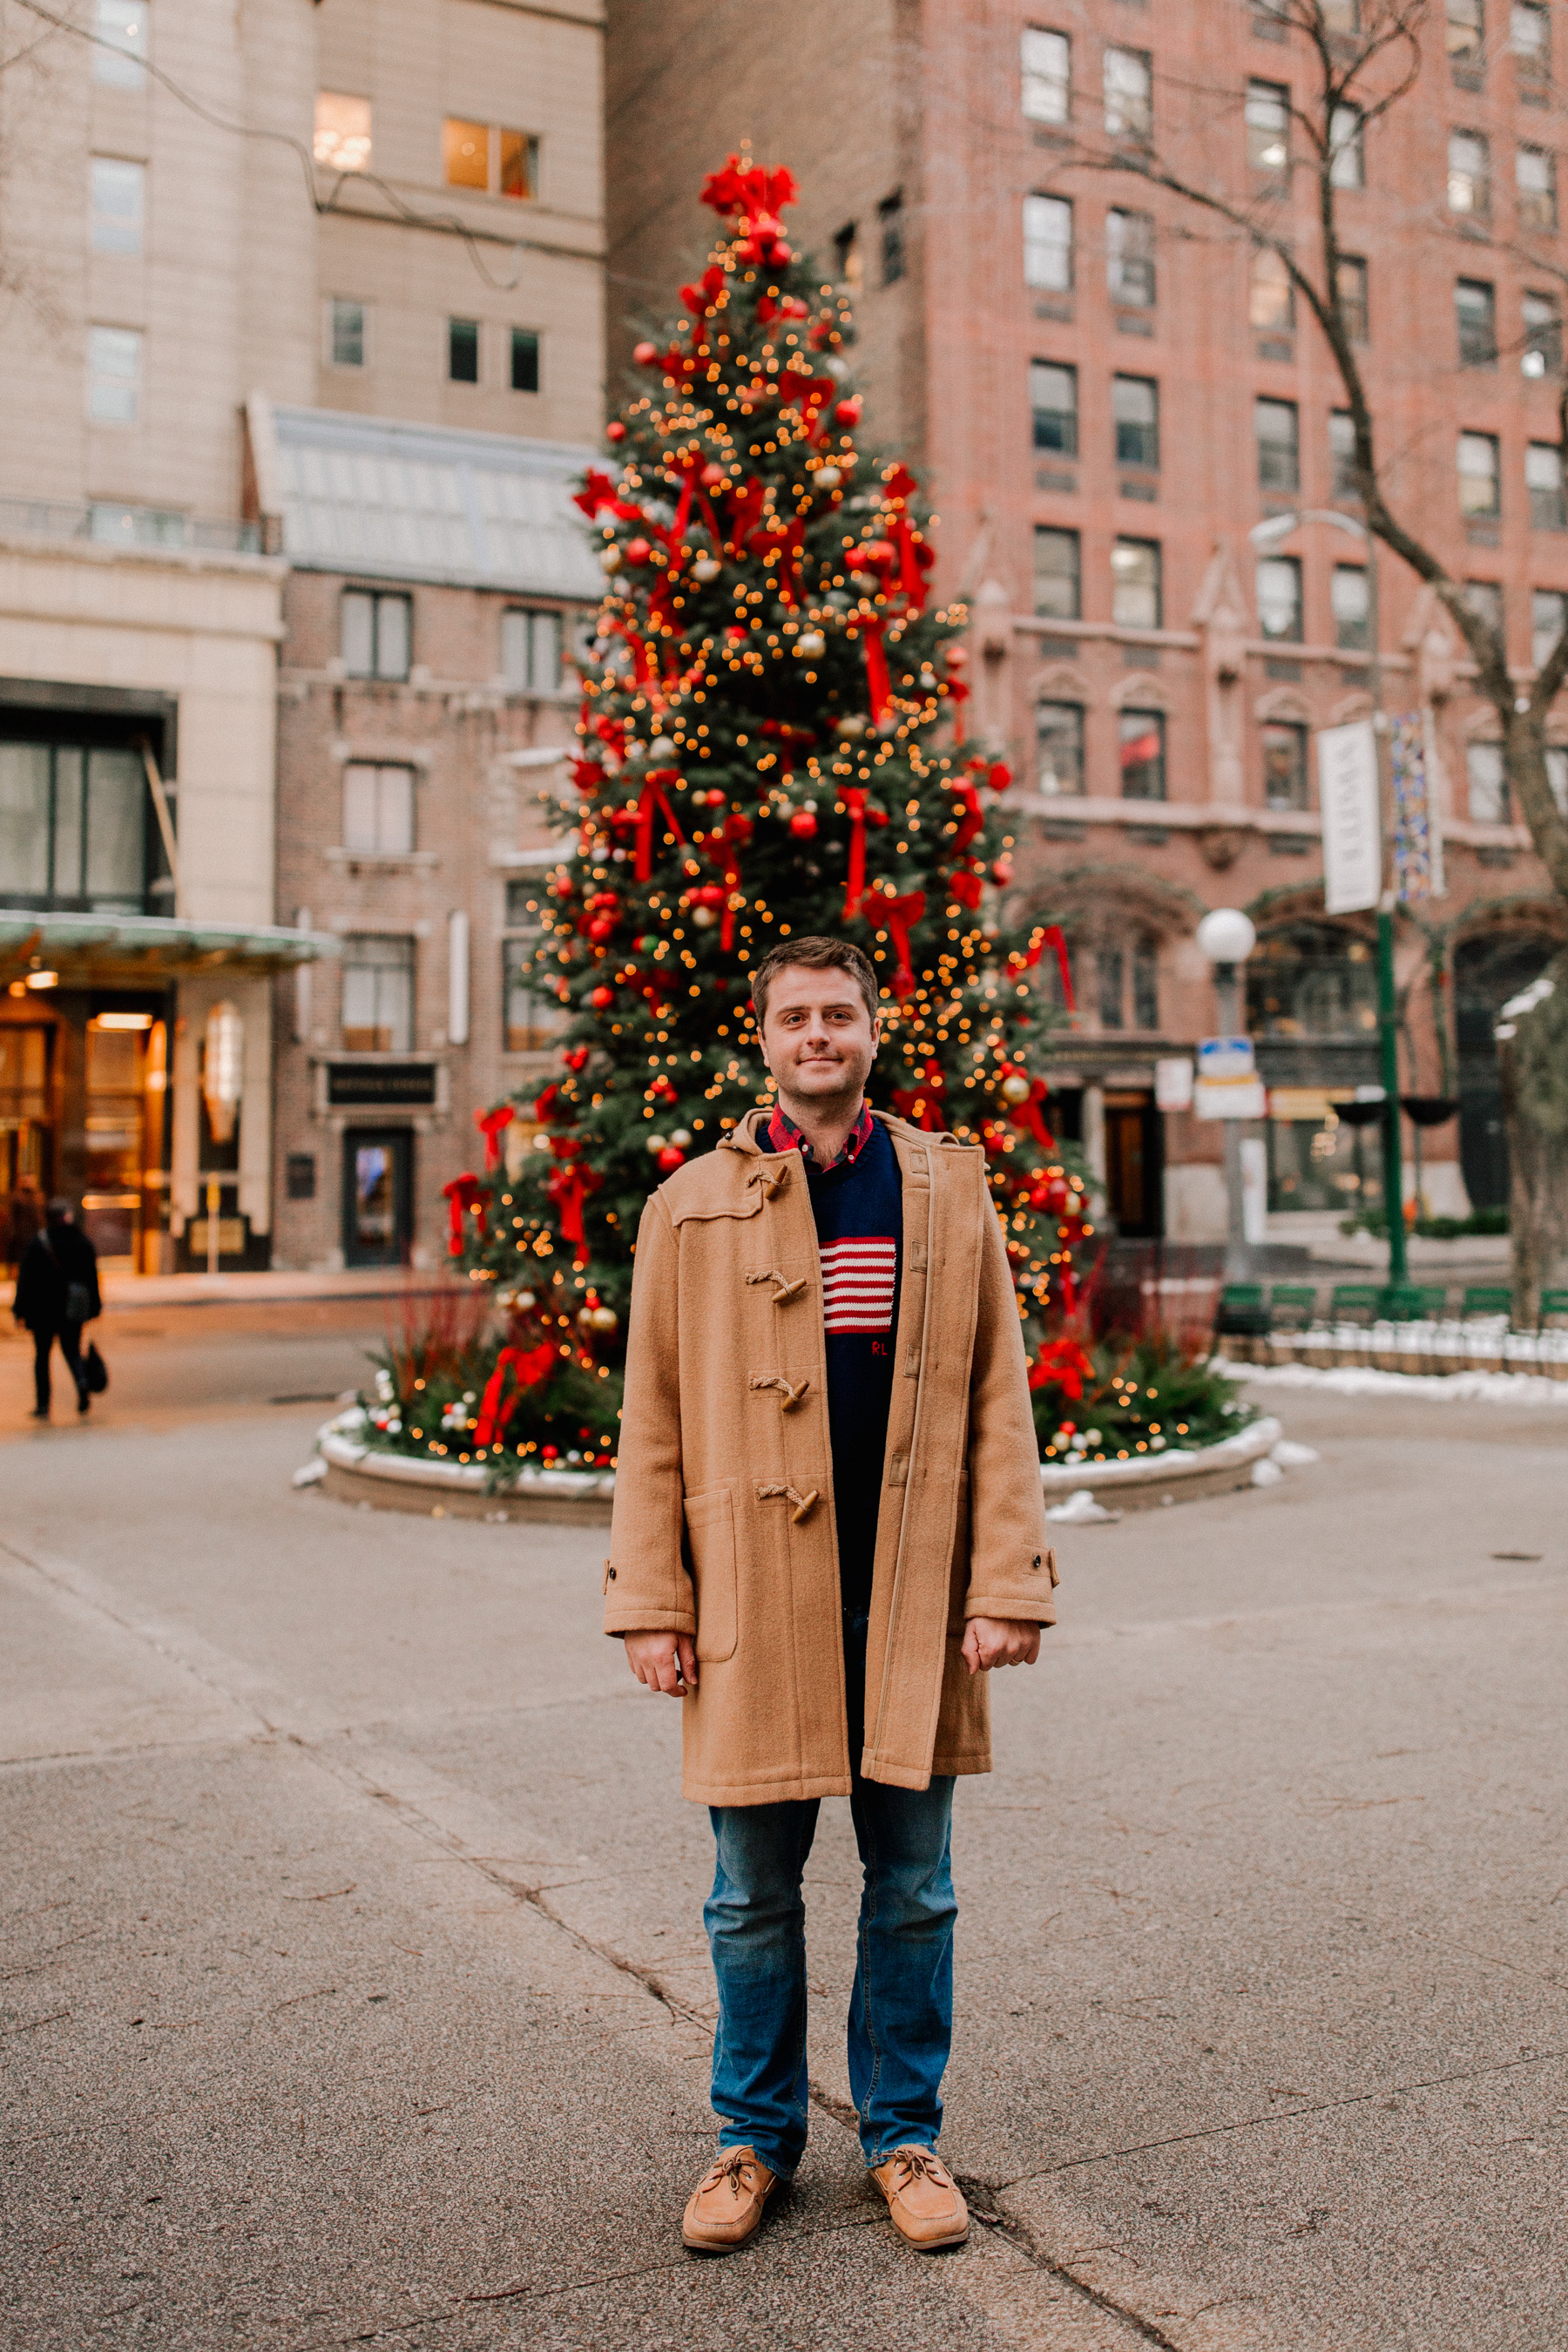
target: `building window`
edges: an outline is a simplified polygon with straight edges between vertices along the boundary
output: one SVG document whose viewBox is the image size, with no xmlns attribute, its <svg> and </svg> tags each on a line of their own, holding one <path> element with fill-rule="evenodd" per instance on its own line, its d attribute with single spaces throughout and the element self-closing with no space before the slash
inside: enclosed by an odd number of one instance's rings
<svg viewBox="0 0 1568 2352">
<path fill-rule="evenodd" d="M 1366 259 L 1357 257 L 1342 257 L 1339 262 L 1336 281 L 1341 309 L 1347 334 L 1353 344 L 1365 344 L 1370 339 L 1369 272 Z"/>
<path fill-rule="evenodd" d="M 1117 374 L 1112 380 L 1112 409 L 1117 464 L 1157 470 L 1160 461 L 1158 383 L 1153 380 Z"/>
<path fill-rule="evenodd" d="M 837 280 L 858 290 L 862 281 L 863 273 L 856 224 L 850 223 L 841 227 L 835 235 L 833 239 Z"/>
<path fill-rule="evenodd" d="M 1531 443 L 1526 447 L 1525 476 L 1531 529 L 1559 530 L 1568 528 L 1568 505 L 1565 501 L 1563 452 L 1556 444 Z"/>
<path fill-rule="evenodd" d="M 136 256 L 142 252 L 145 170 L 140 163 L 96 156 L 91 160 L 89 183 L 92 248 L 100 253 Z"/>
<path fill-rule="evenodd" d="M 1490 213 L 1489 144 L 1482 134 L 1457 131 L 1450 133 L 1448 144 L 1447 197 L 1448 209 L 1457 215 L 1483 218 Z"/>
<path fill-rule="evenodd" d="M 1568 748 L 1561 746 L 1549 746 L 1545 749 L 1544 757 L 1548 783 L 1560 815 L 1568 817 Z"/>
<path fill-rule="evenodd" d="M 1125 976 L 1124 956 L 1121 945 L 1102 941 L 1096 950 L 1099 1017 L 1101 1028 L 1119 1031 L 1124 1024 L 1123 1004 Z"/>
<path fill-rule="evenodd" d="M 1261 730 L 1265 802 L 1268 808 L 1285 810 L 1305 810 L 1309 807 L 1307 729 L 1295 723 L 1268 722 Z"/>
<path fill-rule="evenodd" d="M 94 325 L 89 329 L 88 411 L 91 422 L 132 425 L 139 421 L 142 339 L 137 331 Z"/>
<path fill-rule="evenodd" d="M 1496 518 L 1500 514 L 1500 478 L 1499 443 L 1497 436 L 1467 432 L 1459 434 L 1458 446 L 1458 481 L 1460 512 L 1467 517 L 1480 519 Z"/>
<path fill-rule="evenodd" d="M 1034 449 L 1066 457 L 1076 457 L 1079 450 L 1078 424 L 1078 378 L 1075 367 L 1040 361 L 1031 362 L 1029 380 Z"/>
<path fill-rule="evenodd" d="M 1338 647 L 1349 650 L 1364 650 L 1370 646 L 1370 599 L 1367 570 L 1358 565 L 1335 565 L 1331 577 L 1331 602 Z"/>
<path fill-rule="evenodd" d="M 1256 248 L 1251 258 L 1249 298 L 1249 322 L 1256 331 L 1278 333 L 1293 331 L 1295 324 L 1295 290 L 1284 258 L 1271 247 Z"/>
<path fill-rule="evenodd" d="M 1338 189 L 1359 189 L 1364 185 L 1363 119 L 1360 108 L 1348 104 L 1338 104 L 1332 109 L 1330 125 L 1330 176 L 1331 184 Z"/>
<path fill-rule="evenodd" d="M 1166 798 L 1165 754 L 1165 719 L 1163 712 L 1148 709 L 1123 709 L 1119 715 L 1119 751 L 1121 798 L 1161 802 Z"/>
<path fill-rule="evenodd" d="M 363 302 L 342 298 L 331 298 L 328 305 L 327 339 L 329 364 L 336 368 L 363 368 L 367 362 L 367 308 Z"/>
<path fill-rule="evenodd" d="M 1059 620 L 1075 620 L 1080 617 L 1080 550 L 1078 531 L 1038 526 L 1034 529 L 1034 612 L 1037 616 Z"/>
<path fill-rule="evenodd" d="M 1067 124 L 1070 114 L 1070 44 L 1068 37 L 1058 32 L 1026 26 L 1021 34 L 1022 111 L 1027 119 L 1044 123 Z"/>
<path fill-rule="evenodd" d="M 1258 457 L 1258 477 L 1260 488 L 1276 491 L 1298 489 L 1300 483 L 1299 433 L 1298 409 L 1296 404 L 1260 398 L 1255 402 L 1255 431 Z"/>
<path fill-rule="evenodd" d="M 1541 84 L 1551 79 L 1551 34 L 1549 8 L 1536 0 L 1517 0 L 1511 10 L 1510 40 L 1517 73 L 1522 82 Z"/>
<path fill-rule="evenodd" d="M 907 265 L 902 194 L 896 192 L 879 205 L 879 217 L 881 248 L 881 280 L 885 288 L 905 278 Z"/>
<path fill-rule="evenodd" d="M 1505 628 L 1505 611 L 1503 589 L 1499 582 L 1471 581 L 1466 583 L 1463 593 L 1466 606 L 1473 614 L 1500 634 Z"/>
<path fill-rule="evenodd" d="M 560 690 L 562 680 L 562 621 L 559 613 L 513 607 L 502 611 L 500 626 L 501 670 L 508 689 L 515 692 L 554 693 Z"/>
<path fill-rule="evenodd" d="M 1461 279 L 1456 282 L 1455 303 L 1459 364 L 1468 367 L 1492 367 L 1497 362 L 1495 293 L 1491 283 Z"/>
<path fill-rule="evenodd" d="M 1329 419 L 1329 437 L 1332 497 L 1342 499 L 1358 496 L 1354 424 L 1350 411 L 1332 411 Z"/>
<path fill-rule="evenodd" d="M 1568 595 L 1564 592 L 1536 590 L 1531 596 L 1531 665 L 1537 671 L 1545 664 L 1568 622 Z"/>
<path fill-rule="evenodd" d="M 1067 292 L 1073 287 L 1073 208 L 1070 200 L 1032 194 L 1023 199 L 1024 272 L 1026 284 L 1047 292 Z"/>
<path fill-rule="evenodd" d="M 1299 642 L 1302 635 L 1302 572 L 1300 559 L 1276 556 L 1260 559 L 1256 567 L 1256 583 L 1260 631 L 1265 639 Z"/>
<path fill-rule="evenodd" d="M 344 940 L 342 964 L 342 1041 L 344 1051 L 371 1053 L 406 1052 L 412 1048 L 414 1022 L 415 944 L 413 938 L 380 935 L 351 935 Z"/>
<path fill-rule="evenodd" d="M 149 47 L 149 10 L 146 0 L 95 0 L 93 62 L 94 79 L 101 86 L 132 89 L 143 88 Z"/>
<path fill-rule="evenodd" d="M 545 1050 L 559 1024 L 559 1013 L 548 1003 L 531 965 L 543 935 L 537 918 L 531 918 L 524 933 L 501 940 L 502 1050 L 510 1055 Z M 509 921 L 514 919 L 509 906 Z"/>
<path fill-rule="evenodd" d="M 1110 137 L 1144 146 L 1152 141 L 1152 130 L 1151 59 L 1148 53 L 1110 47 L 1103 56 L 1103 87 L 1106 132 Z"/>
<path fill-rule="evenodd" d="M 473 320 L 449 319 L 447 324 L 447 375 L 449 382 L 478 384 L 479 378 L 479 323 Z"/>
<path fill-rule="evenodd" d="M 1037 774 L 1039 793 L 1046 798 L 1081 795 L 1085 791 L 1084 713 L 1081 705 L 1043 700 L 1037 708 Z"/>
<path fill-rule="evenodd" d="M 1470 742 L 1467 751 L 1468 808 L 1472 822 L 1502 824 L 1510 823 L 1510 798 L 1500 741 Z"/>
<path fill-rule="evenodd" d="M 1287 173 L 1289 162 L 1289 101 L 1288 87 L 1255 79 L 1248 83 L 1245 111 L 1247 163 L 1254 172 L 1276 178 Z"/>
<path fill-rule="evenodd" d="M 406 765 L 382 765 L 355 762 L 345 765 L 343 775 L 343 847 L 349 851 L 370 855 L 408 855 L 415 847 L 415 772 Z"/>
<path fill-rule="evenodd" d="M 1151 308 L 1156 300 L 1153 219 L 1151 215 L 1112 208 L 1106 216 L 1107 286 L 1112 300 L 1127 307 Z"/>
<path fill-rule="evenodd" d="M 1516 158 L 1516 188 L 1519 222 L 1522 227 L 1542 231 L 1555 230 L 1557 224 L 1557 199 L 1554 157 L 1548 152 L 1531 147 L 1520 147 Z"/>
<path fill-rule="evenodd" d="M 1162 549 L 1157 541 L 1120 538 L 1113 544 L 1111 555 L 1112 579 L 1112 620 L 1118 625 L 1141 629 L 1159 629 L 1163 625 Z"/>
<path fill-rule="evenodd" d="M 372 158 L 372 108 L 369 100 L 340 93 L 319 91 L 314 104 L 313 160 L 327 170 L 346 173 L 366 172 Z"/>
<path fill-rule="evenodd" d="M 539 193 L 539 141 L 523 131 L 450 118 L 442 123 L 443 173 L 447 184 L 480 190 L 520 200 L 532 200 Z"/>
<path fill-rule="evenodd" d="M 1321 0 L 1321 10 L 1324 25 L 1331 32 L 1352 37 L 1359 33 L 1361 26 L 1359 0 Z"/>
<path fill-rule="evenodd" d="M 405 594 L 345 589 L 341 601 L 341 653 L 347 676 L 397 680 L 406 679 L 409 672 L 411 642 L 411 599 Z"/>
<path fill-rule="evenodd" d="M 1561 308 L 1555 294 L 1527 291 L 1521 301 L 1525 346 L 1521 358 L 1521 371 L 1529 378 L 1561 373 L 1563 362 L 1563 335 Z"/>
<path fill-rule="evenodd" d="M 1133 1027 L 1140 1031 L 1157 1032 L 1160 1027 L 1158 976 L 1158 945 L 1153 939 L 1145 935 L 1139 938 L 1134 944 L 1132 961 Z"/>
<path fill-rule="evenodd" d="M 83 912 L 150 912 L 155 881 L 149 863 L 148 791 L 141 757 L 131 750 L 0 740 L 0 895 L 12 906 Z"/>
<path fill-rule="evenodd" d="M 1446 0 L 1446 49 L 1451 63 L 1479 69 L 1483 60 L 1484 24 L 1484 0 Z"/>
<path fill-rule="evenodd" d="M 510 384 L 514 392 L 537 394 L 541 387 L 541 338 L 536 331 L 512 328 L 510 337 Z"/>
</svg>

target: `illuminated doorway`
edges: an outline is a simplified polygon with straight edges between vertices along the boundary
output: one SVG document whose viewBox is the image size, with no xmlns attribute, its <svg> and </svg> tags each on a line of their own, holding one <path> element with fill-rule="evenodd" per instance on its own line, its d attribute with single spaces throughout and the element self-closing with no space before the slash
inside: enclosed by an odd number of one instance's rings
<svg viewBox="0 0 1568 2352">
<path fill-rule="evenodd" d="M 412 1136 L 408 1129 L 349 1130 L 343 1137 L 343 1258 L 347 1266 L 398 1265 L 408 1262 L 412 1239 Z"/>
</svg>

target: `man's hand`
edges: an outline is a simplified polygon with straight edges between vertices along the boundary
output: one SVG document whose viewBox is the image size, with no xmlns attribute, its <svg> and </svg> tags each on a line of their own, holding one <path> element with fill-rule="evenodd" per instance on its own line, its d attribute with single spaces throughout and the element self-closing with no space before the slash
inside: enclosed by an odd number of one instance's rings
<svg viewBox="0 0 1568 2352">
<path fill-rule="evenodd" d="M 971 1675 L 1005 1665 L 1032 1664 L 1038 1657 L 1041 1627 L 1037 1622 L 978 1616 L 969 1619 L 961 1650 Z"/>
<path fill-rule="evenodd" d="M 623 1636 L 627 1661 L 635 1676 L 650 1690 L 679 1697 L 697 1688 L 698 1670 L 693 1640 L 689 1634 L 659 1631 L 629 1632 Z"/>
</svg>

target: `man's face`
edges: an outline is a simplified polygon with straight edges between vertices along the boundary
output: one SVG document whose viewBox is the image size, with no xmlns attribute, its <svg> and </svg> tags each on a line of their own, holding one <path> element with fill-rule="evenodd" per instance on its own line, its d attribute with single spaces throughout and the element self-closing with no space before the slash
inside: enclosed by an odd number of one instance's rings
<svg viewBox="0 0 1568 2352">
<path fill-rule="evenodd" d="M 763 1060 L 784 1094 L 809 1101 L 843 1101 L 852 1107 L 861 1096 L 879 1047 L 879 1032 L 850 972 L 786 967 L 775 974 L 770 986 L 762 1035 Z"/>
</svg>

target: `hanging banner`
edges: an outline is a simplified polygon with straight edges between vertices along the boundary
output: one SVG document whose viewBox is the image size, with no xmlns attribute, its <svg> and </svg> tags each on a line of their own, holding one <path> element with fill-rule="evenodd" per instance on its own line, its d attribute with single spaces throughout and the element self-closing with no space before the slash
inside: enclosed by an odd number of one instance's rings
<svg viewBox="0 0 1568 2352">
<path fill-rule="evenodd" d="M 1441 825 L 1424 714 L 1415 711 L 1393 721 L 1391 756 L 1394 827 L 1395 889 L 1401 903 L 1443 895 L 1445 891 Z"/>
<path fill-rule="evenodd" d="M 1317 738 L 1325 889 L 1325 912 L 1334 915 L 1375 908 L 1382 894 L 1382 846 L 1375 736 L 1370 719 L 1319 731 Z"/>
</svg>

